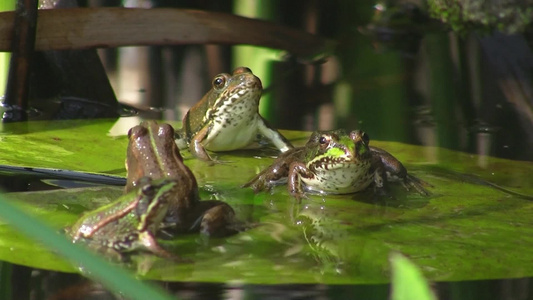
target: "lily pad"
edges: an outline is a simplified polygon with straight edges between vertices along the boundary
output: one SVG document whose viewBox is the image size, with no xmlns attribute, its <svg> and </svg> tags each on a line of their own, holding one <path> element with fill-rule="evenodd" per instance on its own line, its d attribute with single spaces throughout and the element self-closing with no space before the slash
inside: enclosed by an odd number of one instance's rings
<svg viewBox="0 0 533 300">
<path fill-rule="evenodd" d="M 190 259 L 191 263 L 172 263 L 148 254 L 137 255 L 128 267 L 144 278 L 173 281 L 218 282 L 241 282 L 271 284 L 288 283 L 367 283 L 388 282 L 390 272 L 388 258 L 391 251 L 402 253 L 418 266 L 429 280 L 466 280 L 533 276 L 533 260 L 529 250 L 533 247 L 533 201 L 529 198 L 533 193 L 532 163 L 477 156 L 439 148 L 414 146 L 397 143 L 371 141 L 372 145 L 386 149 L 403 162 L 411 173 L 433 185 L 430 198 L 402 190 L 400 186 L 393 187 L 393 198 L 378 199 L 368 192 L 344 196 L 329 196 L 313 195 L 298 205 L 288 194 L 285 186 L 275 187 L 272 192 L 256 194 L 239 186 L 273 161 L 272 151 L 242 151 L 216 154 L 222 163 L 211 167 L 185 153 L 186 163 L 197 176 L 203 199 L 218 199 L 226 201 L 235 208 L 240 219 L 258 225 L 249 230 L 230 237 L 208 240 L 196 234 L 181 236 L 162 242 L 164 246 Z M 0 154 L 0 163 L 15 166 L 64 169 L 125 176 L 124 162 L 127 140 L 125 136 L 114 138 L 107 135 L 113 121 L 66 121 L 62 122 L 29 122 L 24 133 L 10 124 L 9 133 L 0 134 L 3 150 Z M 101 187 L 34 192 L 9 193 L 8 197 L 18 205 L 58 230 L 73 223 L 82 212 L 111 201 L 123 193 L 120 187 Z M 60 271 L 76 272 L 76 266 L 67 263 L 33 241 L 24 238 L 3 223 L 0 227 L 0 259 L 19 264 Z M 303 132 L 282 132 L 297 144 L 303 144 L 308 134 Z"/>
</svg>

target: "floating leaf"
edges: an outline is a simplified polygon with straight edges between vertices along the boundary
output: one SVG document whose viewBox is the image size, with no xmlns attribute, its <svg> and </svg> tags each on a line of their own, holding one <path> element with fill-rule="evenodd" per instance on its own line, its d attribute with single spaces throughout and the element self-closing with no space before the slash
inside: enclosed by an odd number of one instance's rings
<svg viewBox="0 0 533 300">
<path fill-rule="evenodd" d="M 197 176 L 203 199 L 221 199 L 235 208 L 240 219 L 258 225 L 232 237 L 207 240 L 196 233 L 161 242 L 164 246 L 193 261 L 185 264 L 172 263 L 148 254 L 136 256 L 131 268 L 144 278 L 178 281 L 210 282 L 231 281 L 269 284 L 284 283 L 330 283 L 334 284 L 387 282 L 390 269 L 388 259 L 391 250 L 405 254 L 418 266 L 429 280 L 468 280 L 533 276 L 533 262 L 529 253 L 533 243 L 533 200 L 488 186 L 489 181 L 511 191 L 527 196 L 533 194 L 533 179 L 529 174 L 533 164 L 468 154 L 432 147 L 422 147 L 389 142 L 371 141 L 372 145 L 384 148 L 400 159 L 411 173 L 434 185 L 431 197 L 425 197 L 406 191 L 400 186 L 391 187 L 395 199 L 376 199 L 370 191 L 344 196 L 327 196 L 313 195 L 299 205 L 289 196 L 285 186 L 275 187 L 271 193 L 254 194 L 251 190 L 238 187 L 272 162 L 275 151 L 242 151 L 215 154 L 224 163 L 211 166 L 184 153 L 186 163 Z M 29 122 L 26 134 L 3 134 L 0 163 L 18 166 L 57 168 L 125 176 L 124 161 L 127 137 L 112 138 L 106 134 L 113 123 L 104 121 L 71 121 L 67 122 Z M 121 194 L 121 188 L 100 187 L 87 189 L 13 193 L 7 195 L 13 202 L 58 230 L 74 222 L 82 212 L 111 201 Z M 20 264 L 49 269 L 75 272 L 75 268 L 43 249 L 33 241 L 22 238 L 7 225 L 0 228 L 0 259 Z M 304 143 L 308 134 L 301 132 L 286 132 L 288 137 L 298 144 Z"/>
</svg>

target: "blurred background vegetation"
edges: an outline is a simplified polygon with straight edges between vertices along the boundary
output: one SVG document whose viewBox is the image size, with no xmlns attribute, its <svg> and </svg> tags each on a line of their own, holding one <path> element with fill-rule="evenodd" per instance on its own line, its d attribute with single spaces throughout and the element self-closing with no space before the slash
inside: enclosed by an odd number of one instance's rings
<svg viewBox="0 0 533 300">
<path fill-rule="evenodd" d="M 336 45 L 324 60 L 295 56 L 282 51 L 249 46 L 200 45 L 137 47 L 97 50 L 119 101 L 142 109 L 142 117 L 175 120 L 180 120 L 189 107 L 199 100 L 210 87 L 211 78 L 222 72 L 229 72 L 237 66 L 248 66 L 262 79 L 265 89 L 260 112 L 277 128 L 307 130 L 343 128 L 360 128 L 368 132 L 371 138 L 447 148 L 520 160 L 532 160 L 533 134 L 531 28 L 532 1 L 370 1 L 302 1 L 213 1 L 83 0 L 76 4 L 89 7 L 116 6 L 151 8 L 156 7 L 188 8 L 222 12 L 266 20 L 319 35 L 334 41 Z M 42 0 L 41 5 L 55 5 L 60 1 Z M 15 5 L 10 1 L 3 1 L 3 5 Z"/>
</svg>

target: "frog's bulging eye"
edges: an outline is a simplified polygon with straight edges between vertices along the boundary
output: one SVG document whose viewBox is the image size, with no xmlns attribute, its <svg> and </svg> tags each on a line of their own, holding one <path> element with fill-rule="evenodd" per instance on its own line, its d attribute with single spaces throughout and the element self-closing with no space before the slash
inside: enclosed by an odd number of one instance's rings
<svg viewBox="0 0 533 300">
<path fill-rule="evenodd" d="M 153 185 L 147 184 L 142 187 L 142 193 L 147 196 L 150 196 L 154 194 L 155 192 L 155 187 Z"/>
<path fill-rule="evenodd" d="M 320 137 L 319 142 L 319 143 L 323 145 L 324 144 L 328 143 L 329 139 L 327 137 L 324 136 Z"/>
<path fill-rule="evenodd" d="M 136 138 L 140 136 L 144 136 L 144 135 L 148 134 L 148 130 L 144 127 L 140 126 L 137 126 L 130 128 L 128 132 L 128 139 Z"/>
<path fill-rule="evenodd" d="M 239 67 L 235 69 L 232 74 L 234 75 L 246 73 L 252 73 L 252 72 L 249 68 L 245 67 Z"/>
<path fill-rule="evenodd" d="M 164 123 L 166 124 L 161 124 L 158 131 L 158 136 L 165 137 L 173 138 L 174 136 L 174 130 L 172 126 L 168 124 Z"/>
<path fill-rule="evenodd" d="M 213 81 L 213 87 L 219 89 L 223 87 L 224 87 L 225 83 L 225 77 L 221 76 L 217 76 Z"/>
<path fill-rule="evenodd" d="M 361 142 L 367 145 L 368 145 L 369 141 L 369 136 L 364 131 L 360 130 L 355 130 L 351 132 L 350 133 L 350 138 L 356 143 Z"/>
</svg>

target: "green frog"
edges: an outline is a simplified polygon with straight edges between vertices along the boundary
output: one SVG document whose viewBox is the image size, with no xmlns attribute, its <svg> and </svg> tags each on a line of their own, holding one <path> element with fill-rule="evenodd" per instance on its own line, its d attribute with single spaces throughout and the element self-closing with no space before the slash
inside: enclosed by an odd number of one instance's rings
<svg viewBox="0 0 533 300">
<path fill-rule="evenodd" d="M 125 193 L 135 189 L 143 177 L 149 177 L 154 179 L 171 178 L 179 183 L 179 187 L 173 191 L 173 196 L 169 199 L 168 212 L 163 221 L 163 227 L 168 229 L 172 232 L 178 233 L 198 231 L 209 236 L 220 236 L 234 233 L 234 220 L 235 214 L 233 209 L 225 202 L 214 200 L 200 201 L 197 182 L 194 175 L 188 167 L 183 163 L 183 159 L 174 140 L 174 128 L 168 124 L 158 124 L 154 121 L 146 121 L 130 129 L 128 133 L 129 142 L 127 152 L 126 164 L 127 174 L 127 181 Z"/>
<path fill-rule="evenodd" d="M 153 181 L 147 176 L 138 181 L 138 187 L 131 192 L 124 195 L 115 201 L 83 215 L 67 232 L 75 242 L 84 241 L 91 247 L 119 258 L 123 258 L 123 253 L 139 249 L 148 250 L 159 256 L 167 258 L 177 258 L 177 256 L 168 252 L 157 243 L 155 235 L 169 208 L 169 204 L 175 193 L 180 187 L 179 182 L 171 179 L 165 179 Z"/>
<path fill-rule="evenodd" d="M 254 75 L 250 69 L 245 67 L 239 67 L 234 70 L 232 74 L 223 73 L 216 76 L 212 82 L 212 89 L 196 104 L 186 114 L 183 119 L 183 127 L 176 133 L 176 142 L 181 150 L 188 148 L 195 157 L 205 161 L 213 161 L 206 150 L 215 152 L 251 148 L 268 141 L 282 152 L 286 152 L 294 146 L 276 130 L 269 126 L 267 122 L 259 115 L 258 108 L 262 90 L 262 85 L 260 79 Z"/>
<path fill-rule="evenodd" d="M 265 189 L 269 189 L 278 181 L 287 178 L 288 182 L 288 189 L 291 195 L 299 201 L 304 196 L 303 185 L 308 191 L 321 193 L 340 194 L 354 193 L 365 189 L 373 183 L 376 191 L 384 194 L 388 182 L 399 180 L 406 189 L 413 188 L 424 196 L 430 194 L 423 186 L 429 184 L 407 173 L 405 168 L 394 156 L 382 149 L 369 146 L 369 138 L 367 134 L 359 129 L 347 133 L 343 130 L 316 132 L 312 134 L 305 146 L 295 148 L 280 155 L 271 166 L 261 172 L 242 187 L 251 187 L 257 192 Z"/>
</svg>

